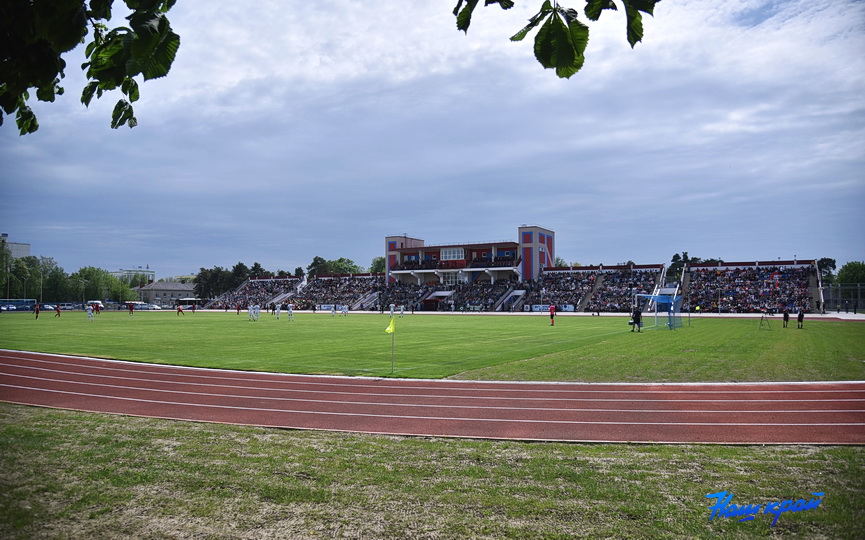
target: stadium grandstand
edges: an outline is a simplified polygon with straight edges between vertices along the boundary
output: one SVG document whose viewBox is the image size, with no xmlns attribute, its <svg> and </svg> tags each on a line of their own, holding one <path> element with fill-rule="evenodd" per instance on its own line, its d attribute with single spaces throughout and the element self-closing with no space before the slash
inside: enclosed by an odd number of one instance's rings
<svg viewBox="0 0 865 540">
<path fill-rule="evenodd" d="M 683 274 L 683 288 L 686 300 L 685 310 L 719 313 L 735 313 L 780 312 L 786 309 L 793 314 L 801 309 L 807 312 L 822 310 L 821 286 L 815 261 L 784 261 L 690 264 Z"/>
<path fill-rule="evenodd" d="M 392 304 L 413 311 L 543 312 L 553 303 L 560 312 L 631 313 L 636 303 L 643 311 L 655 309 L 650 299 L 655 295 L 670 294 L 683 297 L 683 311 L 723 314 L 818 310 L 822 308 L 821 286 L 815 260 L 688 264 L 677 275 L 668 275 L 665 264 L 564 267 L 553 267 L 556 233 L 543 227 L 522 225 L 518 228 L 516 241 L 436 245 L 426 246 L 423 240 L 403 235 L 385 237 L 386 273 L 314 276 L 308 280 L 297 277 L 249 279 L 238 288 L 211 301 L 207 307 L 231 309 L 256 304 L 266 307 L 290 303 L 302 311 L 346 306 L 349 310 L 384 311 Z"/>
<path fill-rule="evenodd" d="M 204 308 L 221 309 L 228 309 L 245 308 L 252 305 L 266 306 L 282 302 L 296 291 L 302 280 L 296 277 L 291 276 L 287 277 L 263 278 L 249 278 L 236 289 L 223 294 L 207 303 Z"/>
</svg>

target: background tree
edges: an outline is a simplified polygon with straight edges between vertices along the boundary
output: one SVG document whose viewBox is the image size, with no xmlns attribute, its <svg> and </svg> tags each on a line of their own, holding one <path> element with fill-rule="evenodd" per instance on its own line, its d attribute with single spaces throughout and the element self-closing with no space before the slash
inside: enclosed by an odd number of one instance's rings
<svg viewBox="0 0 865 540">
<path fill-rule="evenodd" d="M 232 271 L 217 266 L 211 269 L 201 268 L 194 280 L 194 292 L 198 298 L 207 299 L 212 299 L 230 290 L 233 276 Z"/>
<path fill-rule="evenodd" d="M 841 284 L 856 284 L 865 283 L 865 262 L 857 261 L 852 261 L 843 265 L 840 270 L 839 269 L 835 282 Z"/>
<path fill-rule="evenodd" d="M 362 273 L 363 269 L 355 263 L 353 260 L 345 258 L 340 258 L 332 261 L 328 261 L 330 268 L 330 274 L 353 274 Z"/>
<path fill-rule="evenodd" d="M 90 266 L 80 269 L 69 277 L 73 283 L 81 283 L 82 287 L 75 292 L 82 292 L 82 297 L 75 299 L 84 301 L 93 300 L 108 300 L 113 284 L 111 277 L 116 281 L 115 277 L 111 275 L 105 270 Z"/>
<path fill-rule="evenodd" d="M 73 297 L 69 288 L 68 276 L 64 270 L 51 257 L 40 257 L 40 277 L 42 281 L 42 297 L 44 301 L 53 302 L 72 301 Z"/>
<path fill-rule="evenodd" d="M 230 290 L 238 287 L 248 279 L 250 271 L 248 267 L 242 262 L 238 262 L 231 270 L 231 278 L 229 284 L 228 283 Z"/>
<path fill-rule="evenodd" d="M 326 275 L 331 274 L 330 267 L 325 259 L 319 256 L 315 256 L 310 264 L 307 268 L 307 275 L 311 278 L 320 275 Z"/>
<path fill-rule="evenodd" d="M 384 256 L 380 256 L 372 259 L 369 271 L 371 273 L 384 273 L 386 269 L 386 262 Z"/>
<path fill-rule="evenodd" d="M 177 0 L 123 0 L 132 13 L 126 17 L 129 26 L 107 27 L 112 17 L 113 0 L 4 0 L 0 5 L 0 87 L 0 125 L 3 121 L 3 113 L 15 116 L 20 134 L 34 133 L 39 126 L 35 115 L 27 103 L 32 89 L 39 101 L 52 102 L 65 92 L 59 81 L 65 76 L 66 63 L 62 56 L 84 43 L 87 60 L 82 66 L 88 82 L 82 92 L 81 101 L 88 106 L 94 96 L 100 97 L 107 91 L 120 89 L 124 97 L 118 101 L 112 114 L 111 127 L 138 125 L 132 105 L 139 97 L 139 87 L 135 77 L 140 75 L 144 81 L 164 76 L 169 72 L 179 46 L 180 37 L 172 31 L 166 14 Z"/>
<path fill-rule="evenodd" d="M 821 276 L 822 282 L 826 284 L 832 283 L 834 278 L 834 272 L 836 268 L 836 259 L 824 257 L 817 261 L 817 266 Z"/>
<path fill-rule="evenodd" d="M 567 261 L 564 258 L 556 256 L 554 262 L 554 267 L 568 267 L 569 265 Z"/>
<path fill-rule="evenodd" d="M 294 275 L 302 279 L 304 276 L 305 275 L 304 270 L 302 267 L 297 267 L 294 272 Z"/>
<path fill-rule="evenodd" d="M 0 292 L 0 296 L 4 296 L 7 298 L 12 298 L 11 293 L 11 271 L 13 258 L 12 257 L 10 249 L 5 238 L 1 238 L 0 241 L 0 285 L 2 285 L 2 292 Z"/>
<path fill-rule="evenodd" d="M 10 298 L 19 298 L 36 299 L 39 297 L 28 293 L 33 287 L 33 283 L 31 280 L 31 266 L 35 266 L 29 257 L 17 258 L 12 260 L 10 266 L 10 279 L 11 285 L 9 295 Z M 35 256 L 31 258 L 35 261 Z"/>
<path fill-rule="evenodd" d="M 274 277 L 272 273 L 263 268 L 261 264 L 255 261 L 249 271 L 249 278 L 269 278 Z"/>
</svg>

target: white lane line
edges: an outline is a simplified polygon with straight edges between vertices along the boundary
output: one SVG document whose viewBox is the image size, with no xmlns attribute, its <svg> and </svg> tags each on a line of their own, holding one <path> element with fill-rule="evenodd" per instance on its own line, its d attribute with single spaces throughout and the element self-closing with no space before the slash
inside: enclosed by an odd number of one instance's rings
<svg viewBox="0 0 865 540">
<path fill-rule="evenodd" d="M 686 403 L 690 402 L 703 403 L 707 399 L 683 399 L 673 398 L 665 399 L 637 398 L 579 398 L 519 397 L 503 395 L 485 396 L 455 396 L 447 394 L 426 394 L 408 393 L 404 394 L 384 392 L 369 392 L 361 393 L 345 391 L 266 387 L 256 387 L 184 381 L 167 381 L 156 379 L 83 373 L 34 367 L 22 368 L 52 373 L 104 379 L 114 379 L 127 382 L 132 381 L 170 385 L 196 386 L 214 388 L 253 390 L 273 392 L 289 392 L 319 395 L 323 394 L 377 397 L 393 397 L 439 399 L 519 401 L 560 402 L 582 401 L 587 402 L 609 402 Z M 722 399 L 726 403 L 784 403 L 793 402 L 798 403 L 805 401 L 814 403 L 831 402 L 865 402 L 864 398 L 853 398 L 797 399 Z M 0 371 L 0 376 L 15 377 L 23 377 L 61 382 L 77 383 L 63 379 L 53 379 L 14 374 Z M 646 392 L 650 394 L 656 394 L 656 392 Z"/>
<path fill-rule="evenodd" d="M 440 408 L 445 409 L 518 411 L 531 412 L 535 411 L 550 412 L 580 412 L 669 413 L 709 414 L 724 413 L 794 413 L 798 414 L 815 413 L 865 413 L 865 409 L 850 409 L 758 410 L 737 409 L 713 410 L 700 409 L 694 410 L 660 409 L 628 409 L 528 407 L 486 406 L 473 405 L 469 406 L 408 403 L 357 401 L 255 396 L 159 389 L 113 385 L 88 382 L 72 382 L 61 379 L 53 379 L 29 376 L 17 376 L 13 377 L 78 385 L 83 385 L 122 390 L 126 390 L 205 397 L 308 403 L 314 404 L 359 405 L 394 407 Z M 4 383 L 0 383 L 0 387 L 29 388 Z"/>
<path fill-rule="evenodd" d="M 734 383 L 707 382 L 703 383 L 597 383 L 526 381 L 517 382 L 501 381 L 461 381 L 441 380 L 442 386 L 420 386 L 387 384 L 400 379 L 374 379 L 380 384 L 367 384 L 361 381 L 368 378 L 344 377 L 342 382 L 307 381 L 297 380 L 298 376 L 316 378 L 320 376 L 274 373 L 268 375 L 288 380 L 278 380 L 274 378 L 230 377 L 231 380 L 260 383 L 288 383 L 300 385 L 351 387 L 355 388 L 394 389 L 487 392 L 493 391 L 545 393 L 595 393 L 615 391 L 606 389 L 562 389 L 556 387 L 567 386 L 624 386 L 631 387 L 662 386 L 657 390 L 618 390 L 638 394 L 677 393 L 700 394 L 721 394 L 832 393 L 865 392 L 865 388 L 843 389 L 805 389 L 771 390 L 764 389 L 752 390 L 729 389 L 745 386 L 794 385 L 865 384 L 865 381 L 760 382 Z M 245 374 L 249 372 L 140 363 L 142 366 L 157 368 L 154 372 L 143 369 L 120 368 L 104 366 L 84 366 L 75 363 L 44 360 L 16 356 L 0 355 L 0 358 L 7 358 L 75 367 L 81 369 L 92 369 L 158 375 L 156 376 L 207 378 L 222 380 L 228 378 L 194 373 L 173 373 L 177 370 L 226 374 Z M 454 385 L 472 383 L 497 386 L 499 388 L 459 388 Z M 119 363 L 137 366 L 139 363 L 85 358 L 96 362 Z M 515 388 L 506 385 L 528 385 L 549 386 L 535 389 Z M 721 387 L 713 390 L 691 390 L 687 386 Z M 41 369 L 27 366 L 16 366 L 22 368 Z M 332 379 L 341 377 L 327 377 Z"/>
<path fill-rule="evenodd" d="M 486 418 L 434 417 L 427 416 L 397 415 L 339 412 L 274 409 L 259 407 L 245 407 L 188 403 L 159 400 L 147 400 L 135 398 L 108 396 L 103 395 L 25 387 L 12 385 L 1 385 L 13 388 L 61 394 L 75 396 L 116 400 L 150 404 L 168 405 L 180 407 L 193 407 L 290 414 L 337 416 L 400 419 L 423 420 L 476 422 L 499 422 L 541 424 L 622 425 L 710 426 L 751 426 L 758 427 L 775 426 L 779 427 L 820 426 L 832 427 L 847 426 L 865 426 L 865 423 L 758 423 L 724 422 L 711 423 L 705 422 L 637 422 L 603 421 L 547 420 L 528 420 L 520 419 Z"/>
</svg>

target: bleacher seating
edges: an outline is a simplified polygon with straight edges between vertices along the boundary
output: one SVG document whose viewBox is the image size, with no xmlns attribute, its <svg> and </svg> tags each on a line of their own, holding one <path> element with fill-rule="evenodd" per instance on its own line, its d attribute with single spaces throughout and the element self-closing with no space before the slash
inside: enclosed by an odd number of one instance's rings
<svg viewBox="0 0 865 540">
<path fill-rule="evenodd" d="M 787 308 L 792 314 L 801 308 L 809 312 L 811 308 L 809 280 L 815 270 L 807 266 L 766 266 L 754 265 L 746 266 L 695 267 L 689 269 L 689 281 L 686 297 L 688 301 L 685 308 L 695 311 L 698 305 L 701 311 L 715 313 L 755 313 L 763 311 L 780 312 Z"/>
</svg>

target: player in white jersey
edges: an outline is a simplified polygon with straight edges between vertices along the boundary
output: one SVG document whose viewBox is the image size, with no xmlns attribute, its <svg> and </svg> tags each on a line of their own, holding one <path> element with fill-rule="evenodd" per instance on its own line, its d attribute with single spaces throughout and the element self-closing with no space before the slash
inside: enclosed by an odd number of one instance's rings
<svg viewBox="0 0 865 540">
<path fill-rule="evenodd" d="M 288 313 L 287 318 L 290 321 L 294 321 L 293 308 L 294 307 L 292 303 L 287 304 Z"/>
<path fill-rule="evenodd" d="M 281 303 L 277 303 L 275 309 L 276 317 L 278 321 L 280 319 L 281 309 Z"/>
<path fill-rule="evenodd" d="M 87 316 L 89 322 L 93 322 L 94 320 L 93 306 L 89 304 L 86 307 Z"/>
</svg>

